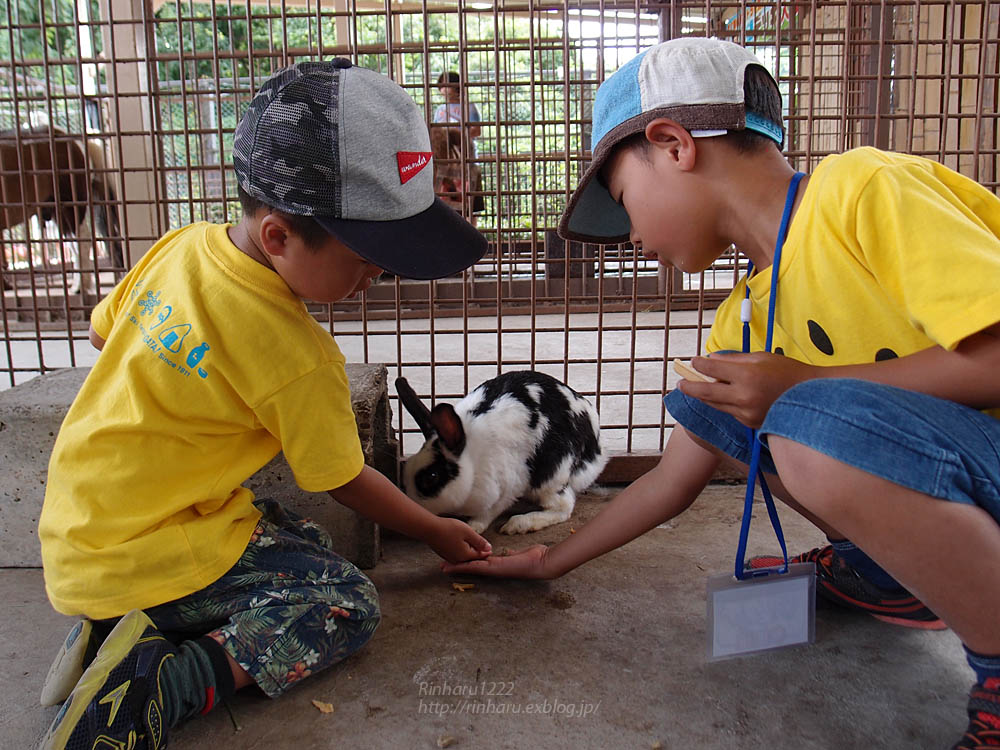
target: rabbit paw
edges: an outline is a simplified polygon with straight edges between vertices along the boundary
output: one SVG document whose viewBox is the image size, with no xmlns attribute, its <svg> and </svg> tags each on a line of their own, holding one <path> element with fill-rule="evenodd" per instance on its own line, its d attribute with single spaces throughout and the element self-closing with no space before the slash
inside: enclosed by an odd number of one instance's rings
<svg viewBox="0 0 1000 750">
<path fill-rule="evenodd" d="M 568 520 L 572 509 L 572 504 L 568 507 L 556 510 L 547 510 L 531 512 L 513 516 L 500 528 L 500 532 L 506 534 L 519 534 L 537 531 Z"/>
<path fill-rule="evenodd" d="M 537 525 L 531 517 L 532 514 L 523 514 L 512 516 L 500 529 L 500 533 L 511 535 L 527 533 L 538 530 L 548 524 Z"/>
<path fill-rule="evenodd" d="M 482 534 L 489 526 L 492 519 L 485 521 L 481 519 L 470 519 L 466 524 L 478 534 Z"/>
</svg>

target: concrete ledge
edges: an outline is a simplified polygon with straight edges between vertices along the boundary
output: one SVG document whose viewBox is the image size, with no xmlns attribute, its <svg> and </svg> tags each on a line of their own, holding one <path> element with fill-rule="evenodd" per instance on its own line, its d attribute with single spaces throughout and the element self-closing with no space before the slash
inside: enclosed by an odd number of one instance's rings
<svg viewBox="0 0 1000 750">
<path fill-rule="evenodd" d="M 44 497 L 49 457 L 62 421 L 90 368 L 69 368 L 46 374 L 0 393 L 0 465 L 4 466 L 0 481 L 0 567 L 39 567 L 41 563 L 37 524 Z M 259 497 L 274 498 L 291 509 L 316 521 L 331 533 L 338 553 L 362 568 L 373 568 L 380 556 L 380 533 L 376 524 L 333 501 L 327 493 L 308 493 L 297 487 L 283 454 L 279 455 L 244 483 Z M 397 482 L 397 445 L 392 428 L 387 386 L 387 371 L 384 365 L 347 364 L 347 373 L 351 388 L 352 405 L 357 421 L 366 462 Z"/>
</svg>

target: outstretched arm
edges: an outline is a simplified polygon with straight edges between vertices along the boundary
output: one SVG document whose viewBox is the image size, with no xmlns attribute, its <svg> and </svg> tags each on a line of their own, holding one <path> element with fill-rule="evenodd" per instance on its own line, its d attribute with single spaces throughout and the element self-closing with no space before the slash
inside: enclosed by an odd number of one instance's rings
<svg viewBox="0 0 1000 750">
<path fill-rule="evenodd" d="M 537 545 L 507 556 L 492 556 L 487 559 L 455 565 L 442 564 L 444 572 L 472 573 L 502 577 L 533 578 L 555 578 L 602 554 L 621 546 L 685 510 L 702 491 L 718 465 L 719 459 L 694 441 L 682 427 L 678 426 L 673 431 L 663 455 L 655 467 L 626 488 L 593 519 L 574 534 L 551 548 Z"/>
<path fill-rule="evenodd" d="M 328 493 L 337 501 L 381 525 L 425 542 L 438 554 L 450 563 L 483 558 L 491 552 L 491 545 L 459 519 L 436 517 L 404 494 L 387 478 L 375 469 L 366 465 L 355 479 Z"/>
</svg>

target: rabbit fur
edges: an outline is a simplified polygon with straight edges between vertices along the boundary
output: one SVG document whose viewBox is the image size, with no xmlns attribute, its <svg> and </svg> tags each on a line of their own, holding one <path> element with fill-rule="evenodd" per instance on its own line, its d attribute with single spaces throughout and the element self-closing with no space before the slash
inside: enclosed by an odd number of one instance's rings
<svg viewBox="0 0 1000 750">
<path fill-rule="evenodd" d="M 456 404 L 439 403 L 431 410 L 421 403 L 404 378 L 395 380 L 400 400 L 417 421 L 427 441 L 406 463 L 403 470 L 404 491 L 432 513 L 467 516 L 469 526 L 481 534 L 496 518 L 522 497 L 538 503 L 542 510 L 512 516 L 500 530 L 504 534 L 527 533 L 570 519 L 577 494 L 593 484 L 607 462 L 607 453 L 601 449 L 599 416 L 590 402 L 560 381 L 539 371 L 508 372 L 481 384 Z"/>
</svg>

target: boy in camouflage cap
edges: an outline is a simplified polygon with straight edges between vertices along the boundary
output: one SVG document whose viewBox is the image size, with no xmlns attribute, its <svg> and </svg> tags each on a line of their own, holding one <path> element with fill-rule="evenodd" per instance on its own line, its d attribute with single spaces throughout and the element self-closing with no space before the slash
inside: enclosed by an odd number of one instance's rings
<svg viewBox="0 0 1000 750">
<path fill-rule="evenodd" d="M 302 299 L 332 302 L 365 290 L 382 271 L 425 280 L 456 273 L 478 260 L 486 250 L 485 238 L 434 196 L 427 129 L 414 102 L 390 79 L 340 60 L 303 63 L 282 70 L 263 85 L 237 129 L 233 153 L 244 216 L 237 225 L 194 224 L 166 234 L 93 312 L 89 338 L 103 352 L 81 389 L 57 437 L 39 529 L 47 593 L 57 611 L 84 617 L 69 634 L 43 688 L 42 704 L 64 703 L 43 741 L 42 748 L 164 748 L 169 727 L 214 705 L 243 686 L 254 684 L 274 698 L 305 677 L 340 661 L 368 641 L 379 621 L 378 597 L 369 579 L 333 551 L 327 532 L 240 485 L 282 450 L 301 488 L 325 492 L 380 524 L 425 541 L 448 562 L 478 559 L 491 551 L 488 543 L 461 521 L 431 515 L 363 461 L 342 355 L 332 337 L 309 315 Z"/>
</svg>

